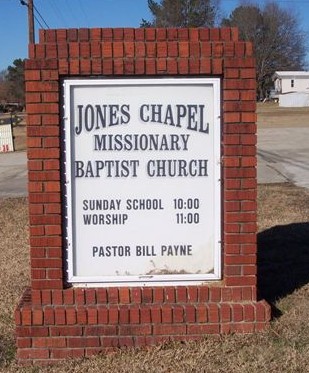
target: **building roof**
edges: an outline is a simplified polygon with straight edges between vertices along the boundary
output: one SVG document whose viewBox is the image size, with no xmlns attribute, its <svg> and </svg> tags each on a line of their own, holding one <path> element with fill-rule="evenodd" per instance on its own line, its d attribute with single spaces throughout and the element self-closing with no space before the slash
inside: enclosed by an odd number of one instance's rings
<svg viewBox="0 0 309 373">
<path fill-rule="evenodd" d="M 297 77 L 302 78 L 309 78 L 309 71 L 277 71 L 273 74 L 272 78 L 273 80 L 277 78 L 293 78 Z"/>
</svg>

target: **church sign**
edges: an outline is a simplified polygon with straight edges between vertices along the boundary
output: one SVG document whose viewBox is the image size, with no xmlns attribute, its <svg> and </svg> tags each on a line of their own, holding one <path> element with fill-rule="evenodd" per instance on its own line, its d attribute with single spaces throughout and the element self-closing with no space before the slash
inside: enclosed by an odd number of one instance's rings
<svg viewBox="0 0 309 373">
<path fill-rule="evenodd" d="M 68 282 L 84 284 L 122 285 L 135 284 L 139 285 L 200 283 L 206 280 L 221 279 L 221 238 L 220 123 L 220 80 L 215 78 L 180 78 L 138 79 L 68 79 L 64 81 L 64 138 L 68 269 Z"/>
</svg>

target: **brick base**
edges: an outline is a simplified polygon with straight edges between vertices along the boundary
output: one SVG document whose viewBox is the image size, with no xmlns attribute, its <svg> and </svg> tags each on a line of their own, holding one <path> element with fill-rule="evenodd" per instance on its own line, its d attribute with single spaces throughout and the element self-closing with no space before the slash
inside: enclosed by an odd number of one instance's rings
<svg viewBox="0 0 309 373">
<path fill-rule="evenodd" d="M 232 297 L 239 293 L 239 289 L 203 287 L 137 288 L 70 289 L 55 291 L 26 291 L 23 296 L 15 312 L 18 361 L 23 364 L 50 364 L 68 358 L 88 356 L 125 347 L 156 345 L 165 341 L 198 339 L 207 334 L 232 333 L 236 332 L 249 333 L 266 329 L 270 318 L 270 306 L 264 301 L 259 302 L 246 300 L 233 301 Z M 216 292 L 216 299 L 211 300 Z"/>
</svg>

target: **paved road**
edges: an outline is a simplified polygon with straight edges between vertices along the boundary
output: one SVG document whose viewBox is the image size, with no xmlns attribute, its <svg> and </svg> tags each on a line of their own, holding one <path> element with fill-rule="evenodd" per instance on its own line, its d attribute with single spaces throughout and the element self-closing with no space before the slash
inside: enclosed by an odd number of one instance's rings
<svg viewBox="0 0 309 373">
<path fill-rule="evenodd" d="M 27 193 L 27 179 L 26 152 L 12 152 L 8 153 L 0 153 L 0 197 L 10 197 L 25 196 Z"/>
<path fill-rule="evenodd" d="M 258 183 L 291 182 L 298 186 L 309 188 L 309 127 L 296 127 L 294 128 L 264 128 L 258 130 Z"/>
<path fill-rule="evenodd" d="M 309 188 L 309 128 L 303 127 L 298 127 L 294 128 L 258 128 L 258 183 L 266 183 L 291 182 L 299 186 Z M 8 197 L 23 196 L 27 194 L 27 189 L 26 152 L 16 152 L 14 153 L 0 153 L 0 197 Z"/>
</svg>

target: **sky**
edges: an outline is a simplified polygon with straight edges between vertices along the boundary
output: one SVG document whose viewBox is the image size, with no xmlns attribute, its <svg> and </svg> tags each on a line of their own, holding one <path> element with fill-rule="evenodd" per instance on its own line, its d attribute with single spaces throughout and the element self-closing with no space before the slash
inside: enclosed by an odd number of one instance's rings
<svg viewBox="0 0 309 373">
<path fill-rule="evenodd" d="M 34 4 L 38 12 L 35 13 L 38 20 L 44 28 L 57 28 L 126 27 L 139 27 L 142 18 L 147 20 L 151 20 L 151 16 L 147 4 L 147 0 L 34 0 Z M 27 7 L 22 5 L 19 0 L 0 0 L 0 37 L 1 42 L 0 53 L 0 71 L 4 70 L 18 58 L 27 58 L 28 54 L 28 30 Z M 282 8 L 292 9 L 297 13 L 300 21 L 302 30 L 309 33 L 309 0 L 295 0 L 291 1 L 284 0 L 277 1 Z M 240 1 L 234 0 L 221 0 L 221 10 L 226 17 L 240 4 Z M 35 25 L 36 34 L 38 29 L 42 28 L 37 21 Z M 256 3 L 263 5 L 266 1 L 256 1 Z M 307 59 L 309 65 L 309 42 Z"/>
</svg>

